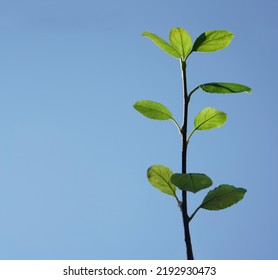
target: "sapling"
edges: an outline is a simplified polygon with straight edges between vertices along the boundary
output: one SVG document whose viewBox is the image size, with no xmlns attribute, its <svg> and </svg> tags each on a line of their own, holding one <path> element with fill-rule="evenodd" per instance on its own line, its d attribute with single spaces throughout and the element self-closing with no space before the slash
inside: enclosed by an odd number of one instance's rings
<svg viewBox="0 0 278 280">
<path fill-rule="evenodd" d="M 160 103 L 149 100 L 142 100 L 138 101 L 134 104 L 134 108 L 146 117 L 156 120 L 171 120 L 177 128 L 181 137 L 182 147 L 181 152 L 182 156 L 181 173 L 175 173 L 168 167 L 161 165 L 153 165 L 148 168 L 147 175 L 150 184 L 164 193 L 174 197 L 181 210 L 183 223 L 184 233 L 187 255 L 187 259 L 192 260 L 194 259 L 189 226 L 190 223 L 200 209 L 213 210 L 220 210 L 231 206 L 242 200 L 246 192 L 245 188 L 239 188 L 226 184 L 222 184 L 207 193 L 202 202 L 193 213 L 189 214 L 188 209 L 187 192 L 196 193 L 206 188 L 210 187 L 213 183 L 211 179 L 208 175 L 201 173 L 187 173 L 187 153 L 188 145 L 193 135 L 196 131 L 205 130 L 221 127 L 226 122 L 227 118 L 226 113 L 212 107 L 208 107 L 200 111 L 195 118 L 192 131 L 188 132 L 188 109 L 190 101 L 195 93 L 199 90 L 213 94 L 233 94 L 243 92 L 251 93 L 251 88 L 242 84 L 222 82 L 212 82 L 201 84 L 189 92 L 187 88 L 187 77 L 186 70 L 188 57 L 197 52 L 214 52 L 226 48 L 230 43 L 234 36 L 230 31 L 222 30 L 216 30 L 204 32 L 192 44 L 192 40 L 188 32 L 182 28 L 171 28 L 169 35 L 169 43 L 151 32 L 145 32 L 141 35 L 147 37 L 167 53 L 180 61 L 183 90 L 183 121 L 181 126 L 176 120 L 173 115 L 167 107 Z M 177 189 L 181 190 L 181 199 L 177 193 Z"/>
</svg>

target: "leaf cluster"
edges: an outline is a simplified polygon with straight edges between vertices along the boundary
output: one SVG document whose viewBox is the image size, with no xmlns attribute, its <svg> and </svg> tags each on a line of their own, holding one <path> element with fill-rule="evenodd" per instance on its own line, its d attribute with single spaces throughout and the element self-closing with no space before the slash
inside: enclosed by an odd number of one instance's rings
<svg viewBox="0 0 278 280">
<path fill-rule="evenodd" d="M 186 60 L 189 55 L 193 52 L 214 52 L 226 48 L 230 43 L 234 36 L 230 31 L 222 30 L 215 30 L 209 31 L 202 33 L 195 41 L 192 45 L 192 39 L 188 32 L 182 28 L 178 27 L 179 28 L 172 28 L 169 34 L 169 43 L 161 38 L 155 34 L 146 31 L 141 35 L 149 38 L 163 50 L 169 54 L 184 61 Z"/>
<path fill-rule="evenodd" d="M 153 165 L 148 168 L 147 175 L 150 184 L 162 192 L 169 195 L 173 196 L 177 201 L 179 206 L 181 205 L 181 201 L 177 198 L 176 189 L 184 190 L 189 192 L 196 193 L 211 186 L 212 186 L 213 182 L 211 178 L 205 174 L 197 173 L 189 173 L 185 174 L 179 173 L 173 173 L 172 170 L 165 166 L 161 165 Z M 202 202 L 193 213 L 190 217 L 189 220 L 193 218 L 199 209 L 214 210 L 221 210 L 229 207 L 235 204 L 241 200 L 244 196 L 247 190 L 243 188 L 237 188 L 231 185 L 226 184 L 222 184 L 208 192 Z"/>
<path fill-rule="evenodd" d="M 192 44 L 192 40 L 188 32 L 182 28 L 172 28 L 169 34 L 169 43 L 155 34 L 146 31 L 142 35 L 150 39 L 165 52 L 185 63 L 188 57 L 195 52 L 213 52 L 221 50 L 227 47 L 235 36 L 230 31 L 222 30 L 215 30 L 204 32 Z M 147 176 L 150 184 L 164 193 L 172 196 L 177 200 L 179 207 L 181 203 L 176 193 L 177 188 L 181 190 L 196 193 L 211 186 L 213 182 L 206 174 L 198 173 L 174 173 L 168 167 L 161 165 L 152 165 L 147 171 Z M 199 209 L 214 210 L 220 210 L 231 206 L 241 200 L 246 193 L 246 189 L 240 188 L 225 184 L 222 184 L 207 193 L 202 202 L 193 213 L 188 220 L 193 218 Z M 192 130 L 187 138 L 187 145 L 193 134 L 197 131 L 209 130 L 223 126 L 227 120 L 227 114 L 217 109 L 211 107 L 207 107 L 200 111 L 196 116 L 194 120 L 194 125 Z M 151 100 L 139 100 L 134 104 L 134 108 L 140 113 L 146 117 L 155 120 L 172 120 L 182 135 L 182 129 L 170 110 L 162 104 Z M 216 94 L 232 94 L 244 92 L 251 93 L 251 88 L 242 84 L 227 82 L 208 82 L 200 85 L 194 88 L 187 96 L 187 101 L 189 104 L 192 95 L 200 89 L 205 93 Z"/>
</svg>

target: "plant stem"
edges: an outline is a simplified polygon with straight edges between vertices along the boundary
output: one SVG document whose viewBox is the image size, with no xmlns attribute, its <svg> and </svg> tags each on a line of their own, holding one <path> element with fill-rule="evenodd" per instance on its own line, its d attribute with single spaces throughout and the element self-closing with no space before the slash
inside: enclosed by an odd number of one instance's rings
<svg viewBox="0 0 278 280">
<path fill-rule="evenodd" d="M 187 132 L 188 112 L 188 108 L 189 98 L 187 90 L 186 67 L 186 61 L 180 60 L 181 66 L 182 77 L 183 89 L 184 107 L 183 118 L 183 124 L 181 129 L 182 143 L 182 173 L 186 175 L 187 169 Z M 187 193 L 186 191 L 182 191 L 182 205 L 181 205 L 183 221 L 184 230 L 184 234 L 187 252 L 187 259 L 189 260 L 194 260 L 192 246 L 189 226 L 190 219 L 188 215 L 187 204 Z"/>
</svg>

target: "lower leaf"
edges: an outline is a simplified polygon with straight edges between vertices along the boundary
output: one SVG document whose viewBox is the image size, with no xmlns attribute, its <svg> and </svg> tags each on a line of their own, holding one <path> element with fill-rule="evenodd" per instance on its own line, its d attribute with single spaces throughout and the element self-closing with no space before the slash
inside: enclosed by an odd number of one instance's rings
<svg viewBox="0 0 278 280">
<path fill-rule="evenodd" d="M 241 200 L 242 200 L 247 190 L 243 188 L 237 188 L 233 186 L 224 184 L 207 193 L 209 194 L 205 197 L 200 207 L 201 208 L 208 210 L 219 210 L 227 208 L 235 204 Z"/>
<path fill-rule="evenodd" d="M 212 181 L 207 175 L 198 173 L 190 173 L 186 174 L 174 173 L 171 178 L 171 182 L 180 189 L 196 193 L 201 190 L 207 188 L 211 186 L 213 182 Z"/>
<path fill-rule="evenodd" d="M 176 197 L 176 188 L 171 182 L 171 177 L 173 173 L 172 170 L 165 166 L 161 165 L 153 165 L 147 169 L 147 176 L 150 183 L 150 184 L 158 189 L 162 192 L 172 196 Z"/>
</svg>

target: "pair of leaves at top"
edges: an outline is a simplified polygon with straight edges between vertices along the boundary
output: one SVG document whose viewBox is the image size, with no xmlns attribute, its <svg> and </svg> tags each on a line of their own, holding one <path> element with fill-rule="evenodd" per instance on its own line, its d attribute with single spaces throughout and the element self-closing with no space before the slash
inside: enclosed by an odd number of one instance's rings
<svg viewBox="0 0 278 280">
<path fill-rule="evenodd" d="M 169 35 L 169 43 L 164 40 L 155 34 L 146 31 L 141 35 L 149 38 L 163 50 L 169 54 L 184 61 L 193 51 L 204 52 L 212 52 L 220 50 L 228 46 L 235 35 L 229 31 L 223 30 L 215 30 L 209 31 L 202 33 L 195 41 L 192 45 L 192 40 L 188 32 L 182 28 L 178 27 L 179 28 L 171 28 Z"/>
<path fill-rule="evenodd" d="M 175 197 L 180 206 L 180 202 L 176 194 L 176 187 L 180 188 L 178 189 L 189 191 L 195 193 L 203 189 L 210 187 L 213 183 L 211 179 L 207 175 L 198 173 L 180 174 L 173 174 L 172 170 L 165 166 L 161 165 L 153 165 L 148 169 L 147 174 L 148 179 L 151 185 L 155 187 L 164 193 Z M 219 210 L 224 209 L 233 205 L 242 200 L 247 190 L 243 188 L 237 188 L 233 186 L 225 184 L 222 184 L 213 190 L 208 192 L 200 205 L 191 217 L 191 220 L 196 213 L 200 208 L 208 210 Z"/>
</svg>

